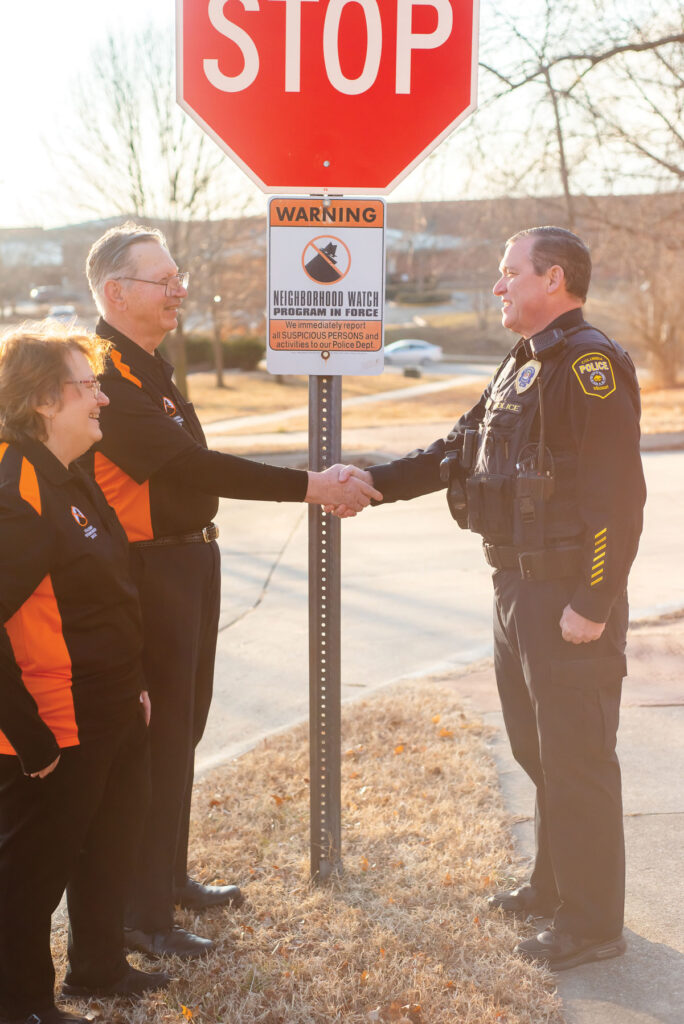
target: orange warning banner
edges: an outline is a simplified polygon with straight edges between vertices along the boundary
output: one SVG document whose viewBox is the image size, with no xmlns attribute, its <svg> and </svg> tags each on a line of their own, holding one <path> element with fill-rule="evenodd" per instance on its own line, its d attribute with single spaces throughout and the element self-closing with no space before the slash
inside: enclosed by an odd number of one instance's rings
<svg viewBox="0 0 684 1024">
<path fill-rule="evenodd" d="M 317 226 L 335 226 L 347 228 L 380 228 L 384 227 L 384 203 L 379 200 L 331 200 L 326 206 L 321 199 L 279 199 L 271 201 L 269 209 L 271 227 L 286 226 L 300 227 Z"/>
<path fill-rule="evenodd" d="M 273 350 L 341 352 L 345 351 L 380 351 L 382 344 L 382 323 L 378 321 L 343 321 L 279 320 L 270 322 L 269 345 Z"/>
</svg>

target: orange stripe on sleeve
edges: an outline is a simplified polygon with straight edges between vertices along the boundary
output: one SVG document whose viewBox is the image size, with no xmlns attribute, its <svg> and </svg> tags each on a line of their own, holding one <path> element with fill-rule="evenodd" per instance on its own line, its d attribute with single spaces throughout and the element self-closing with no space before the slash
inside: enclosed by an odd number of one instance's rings
<svg viewBox="0 0 684 1024">
<path fill-rule="evenodd" d="M 32 463 L 23 457 L 21 468 L 19 486 L 20 494 L 23 499 L 34 508 L 40 516 L 42 509 L 39 486 L 35 469 Z"/>
<path fill-rule="evenodd" d="M 151 520 L 149 481 L 139 485 L 114 463 L 101 453 L 96 451 L 94 459 L 94 467 L 95 479 L 117 516 L 127 535 L 129 542 L 153 539 L 154 535 Z"/>
<path fill-rule="evenodd" d="M 62 622 L 50 575 L 46 575 L 33 593 L 6 623 L 5 627 L 25 686 L 36 702 L 40 716 L 54 734 L 60 747 L 76 746 L 79 741 L 72 694 L 72 664 L 63 633 Z M 0 732 L 0 753 L 15 753 L 5 736 Z"/>
<path fill-rule="evenodd" d="M 130 381 L 142 389 L 142 383 L 132 372 L 129 366 L 124 362 L 120 352 L 114 348 L 110 352 L 110 354 L 112 361 L 120 373 L 122 377 Z"/>
<path fill-rule="evenodd" d="M 8 446 L 8 442 L 2 442 L 4 443 L 0 443 L 0 463 L 1 463 L 7 450 Z"/>
</svg>

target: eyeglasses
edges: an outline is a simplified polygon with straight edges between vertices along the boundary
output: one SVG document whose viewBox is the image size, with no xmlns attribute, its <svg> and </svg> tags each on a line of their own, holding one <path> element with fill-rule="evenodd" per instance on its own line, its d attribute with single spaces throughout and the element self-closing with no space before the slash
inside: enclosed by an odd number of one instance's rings
<svg viewBox="0 0 684 1024">
<path fill-rule="evenodd" d="M 89 378 L 82 380 L 77 380 L 69 379 L 64 382 L 67 383 L 72 383 L 78 385 L 82 385 L 89 389 L 96 398 L 101 392 L 101 382 L 96 378 Z"/>
<path fill-rule="evenodd" d="M 181 290 L 187 290 L 190 273 L 186 272 L 181 274 L 175 275 L 165 280 L 159 281 L 155 281 L 129 276 L 123 276 L 115 278 L 115 280 L 130 280 L 142 283 L 147 283 L 164 287 L 166 296 L 170 297 L 176 294 Z"/>
</svg>

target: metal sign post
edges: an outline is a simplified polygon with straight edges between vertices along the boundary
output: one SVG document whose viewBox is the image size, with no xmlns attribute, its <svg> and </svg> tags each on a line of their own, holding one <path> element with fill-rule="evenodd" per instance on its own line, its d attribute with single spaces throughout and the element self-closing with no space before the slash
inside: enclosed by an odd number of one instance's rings
<svg viewBox="0 0 684 1024">
<path fill-rule="evenodd" d="M 310 778 L 311 782 L 310 845 L 311 879 L 324 882 L 341 869 L 341 682 L 340 657 L 340 520 L 324 511 L 320 505 L 309 508 L 309 652 L 310 704 Z M 341 378 L 337 376 L 309 376 L 309 466 L 319 472 L 341 460 Z"/>
<path fill-rule="evenodd" d="M 268 206 L 268 294 L 267 365 L 270 373 L 309 374 L 309 467 L 319 472 L 341 461 L 341 377 L 346 374 L 376 374 L 383 371 L 384 254 L 385 204 L 381 198 L 307 197 L 273 197 Z M 323 883 L 341 869 L 341 809 L 340 534 L 340 521 L 313 506 L 309 513 L 309 630 L 311 833 L 311 879 Z"/>
</svg>

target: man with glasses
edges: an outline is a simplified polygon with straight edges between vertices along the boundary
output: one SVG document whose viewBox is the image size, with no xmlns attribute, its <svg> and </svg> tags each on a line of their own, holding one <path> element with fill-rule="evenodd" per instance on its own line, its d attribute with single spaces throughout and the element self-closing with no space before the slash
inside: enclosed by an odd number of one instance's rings
<svg viewBox="0 0 684 1024">
<path fill-rule="evenodd" d="M 174 902 L 194 911 L 217 905 L 239 906 L 243 899 L 237 885 L 206 886 L 187 877 L 186 862 L 195 748 L 203 733 L 211 698 L 220 595 L 218 532 L 212 521 L 218 509 L 217 496 L 278 501 L 347 502 L 357 511 L 381 494 L 361 480 L 339 483 L 339 466 L 320 473 L 273 467 L 209 450 L 193 406 L 185 400 L 172 381 L 173 367 L 156 351 L 168 331 L 175 329 L 188 284 L 188 273 L 180 273 L 159 231 L 128 223 L 110 230 L 92 245 L 87 262 L 88 283 L 102 316 L 96 331 L 114 344 L 102 383 L 111 402 L 102 418 L 103 440 L 91 456 L 93 474 L 125 528 L 132 548 L 132 569 L 140 592 L 144 629 L 143 665 L 153 707 L 150 728 L 152 794 L 129 911 L 127 937 L 129 946 L 155 956 L 168 954 L 189 958 L 208 952 L 212 942 L 173 925 Z"/>
</svg>

